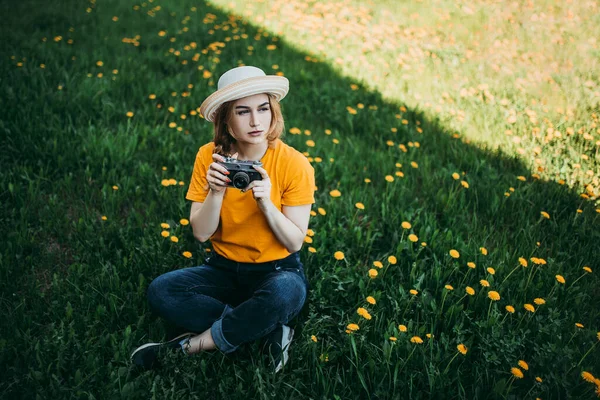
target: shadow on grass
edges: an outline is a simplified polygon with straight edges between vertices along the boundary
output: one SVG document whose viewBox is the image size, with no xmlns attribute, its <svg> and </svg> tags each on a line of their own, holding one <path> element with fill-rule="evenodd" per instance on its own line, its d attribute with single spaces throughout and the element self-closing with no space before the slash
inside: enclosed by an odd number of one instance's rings
<svg viewBox="0 0 600 400">
<path fill-rule="evenodd" d="M 326 63 L 305 61 L 306 54 L 280 39 L 275 52 L 259 49 L 270 37 L 254 43 L 260 28 L 237 22 L 250 38 L 226 43 L 223 38 L 231 34 L 200 23 L 207 12 L 215 15 L 214 23 L 230 20 L 228 15 L 202 3 L 165 4 L 153 19 L 120 3 L 99 3 L 90 14 L 74 2 L 55 9 L 37 8 L 26 16 L 37 29 L 31 35 L 13 21 L 4 28 L 10 44 L 4 44 L 3 61 L 14 53 L 29 60 L 17 68 L 18 58 L 2 64 L 2 150 L 2 221 L 9 229 L 0 260 L 1 311 L 11 323 L 3 325 L 0 358 L 3 369 L 0 392 L 8 397 L 65 396 L 67 389 L 78 397 L 156 397 L 260 398 L 279 392 L 284 398 L 353 397 L 393 398 L 432 392 L 434 396 L 451 387 L 463 387 L 452 396 L 474 398 L 505 391 L 506 379 L 479 371 L 505 371 L 519 359 L 536 359 L 538 369 L 556 371 L 554 391 L 577 394 L 586 389 L 569 384 L 579 372 L 565 373 L 572 365 L 556 365 L 556 356 L 574 358 L 559 349 L 557 340 L 535 341 L 555 334 L 568 322 L 598 320 L 597 277 L 581 281 L 576 293 L 557 288 L 555 302 L 565 306 L 562 314 L 554 310 L 549 321 L 538 321 L 536 336 L 531 330 L 490 329 L 475 300 L 450 298 L 441 312 L 443 285 L 452 284 L 457 291 L 486 279 L 516 306 L 549 294 L 558 273 L 573 281 L 585 265 L 598 266 L 598 213 L 574 191 L 549 181 L 531 179 L 529 171 L 517 158 L 499 152 L 489 153 L 453 137 L 441 123 L 414 109 L 401 113 L 406 125 L 396 118 L 401 104 L 386 103 L 377 92 L 350 89 L 353 80 L 341 76 Z M 159 340 L 166 328 L 147 311 L 144 292 L 150 280 L 164 272 L 202 262 L 204 248 L 195 242 L 190 230 L 178 224 L 190 212 L 184 196 L 187 186 L 162 187 L 159 181 L 170 177 L 187 183 L 198 147 L 211 139 L 211 125 L 196 117 L 179 118 L 197 107 L 214 88 L 205 86 L 241 60 L 271 73 L 273 63 L 290 79 L 290 93 L 282 103 L 287 128 L 310 130 L 311 136 L 286 134 L 284 141 L 316 158 L 317 204 L 327 212 L 312 218 L 314 254 L 303 249 L 303 258 L 313 289 L 299 322 L 290 374 L 271 375 L 249 346 L 232 358 L 216 354 L 185 361 L 171 356 L 162 372 L 137 373 L 128 366 L 129 351 L 146 340 Z M 462 376 L 433 369 L 417 373 L 418 366 L 408 364 L 395 379 L 383 359 L 390 350 L 387 340 L 399 323 L 406 323 L 414 334 L 434 333 L 433 360 L 425 352 L 420 357 L 440 367 L 457 340 L 468 342 L 473 362 L 460 364 Z M 378 297 L 375 321 L 363 324 L 354 350 L 343 330 L 367 294 Z M 200 50 L 219 40 L 226 44 L 220 54 L 203 55 L 200 60 L 214 75 L 206 80 L 189 55 L 175 56 L 167 50 L 194 41 Z M 547 261 L 532 277 L 527 269 L 517 271 L 510 286 L 501 283 L 522 258 L 539 257 Z M 390 254 L 398 257 L 397 265 L 383 267 L 377 280 L 368 280 L 367 271 L 375 260 L 385 261 Z M 165 241 L 160 235 L 160 222 L 168 222 L 180 245 Z M 198 7 L 185 33 L 179 25 L 191 6 Z M 408 289 L 419 289 L 420 301 L 408 301 Z M 7 12 L 15 17 L 32 3 L 24 3 Z M 122 41 L 141 34 L 138 48 Z M 194 250 L 194 260 L 182 259 L 183 250 Z M 346 260 L 334 261 L 333 252 L 344 251 Z M 458 261 L 447 255 L 450 248 L 461 252 Z M 333 188 L 343 192 L 338 199 L 328 195 Z M 466 267 L 467 260 L 478 264 L 475 272 Z M 321 339 L 316 347 L 309 339 L 312 333 Z M 411 221 L 412 229 L 401 229 L 402 221 Z M 415 244 L 407 239 L 411 232 L 419 237 Z M 491 265 L 499 278 L 484 272 Z M 130 120 L 123 115 L 131 109 L 136 114 Z M 348 114 L 347 105 L 357 109 L 357 115 Z M 489 249 L 488 257 L 481 255 L 480 246 Z M 173 120 L 182 130 L 167 128 Z M 551 219 L 541 218 L 540 211 L 549 212 Z M 358 201 L 365 205 L 364 211 L 354 207 Z M 255 47 L 253 56 L 248 55 L 249 44 Z M 164 28 L 167 38 L 156 35 Z M 120 23 L 110 21 L 118 14 Z"/>
</svg>

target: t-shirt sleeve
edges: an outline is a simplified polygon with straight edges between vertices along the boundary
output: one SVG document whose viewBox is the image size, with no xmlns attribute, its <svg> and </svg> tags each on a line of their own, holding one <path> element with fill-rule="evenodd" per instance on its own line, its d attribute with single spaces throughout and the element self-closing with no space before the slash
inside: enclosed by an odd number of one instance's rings
<svg viewBox="0 0 600 400">
<path fill-rule="evenodd" d="M 287 206 L 297 206 L 315 203 L 314 195 L 315 187 L 315 180 L 314 169 L 308 160 L 302 154 L 298 153 L 288 165 L 287 183 L 282 196 L 281 204 Z"/>
<path fill-rule="evenodd" d="M 206 177 L 208 167 L 205 163 L 202 153 L 202 149 L 200 149 L 197 154 L 190 183 L 186 197 L 186 199 L 196 202 L 204 202 L 209 192 L 209 188 Z"/>
</svg>

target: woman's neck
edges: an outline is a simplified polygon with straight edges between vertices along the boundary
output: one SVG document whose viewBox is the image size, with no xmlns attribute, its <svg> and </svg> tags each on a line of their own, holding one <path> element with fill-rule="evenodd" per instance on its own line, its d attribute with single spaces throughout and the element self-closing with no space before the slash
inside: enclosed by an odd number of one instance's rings
<svg viewBox="0 0 600 400">
<path fill-rule="evenodd" d="M 269 145 L 268 141 L 264 141 L 266 142 L 254 145 L 239 146 L 241 145 L 237 142 L 233 147 L 233 153 L 238 153 L 237 158 L 240 160 L 259 161 L 266 153 L 268 149 Z"/>
</svg>

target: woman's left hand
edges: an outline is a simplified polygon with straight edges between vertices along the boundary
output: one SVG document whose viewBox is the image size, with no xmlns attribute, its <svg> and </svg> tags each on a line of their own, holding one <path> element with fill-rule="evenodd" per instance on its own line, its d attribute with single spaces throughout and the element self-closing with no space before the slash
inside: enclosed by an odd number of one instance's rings
<svg viewBox="0 0 600 400">
<path fill-rule="evenodd" d="M 243 191 L 244 192 L 252 190 L 253 195 L 254 199 L 258 202 L 259 206 L 266 204 L 270 201 L 271 186 L 271 182 L 268 174 L 266 170 L 259 166 L 254 165 L 253 167 L 261 174 L 263 180 L 255 180 L 250 183 Z"/>
</svg>

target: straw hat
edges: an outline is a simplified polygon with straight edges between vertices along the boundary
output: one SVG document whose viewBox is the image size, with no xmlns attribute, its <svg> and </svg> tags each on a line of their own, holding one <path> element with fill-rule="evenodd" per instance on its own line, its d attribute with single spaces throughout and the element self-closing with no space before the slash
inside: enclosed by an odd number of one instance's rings
<svg viewBox="0 0 600 400">
<path fill-rule="evenodd" d="M 200 112 L 206 120 L 213 122 L 219 107 L 226 102 L 243 98 L 249 96 L 262 93 L 271 93 L 279 101 L 285 97 L 289 89 L 289 82 L 287 78 L 273 75 L 266 75 L 261 69 L 251 66 L 241 66 L 229 70 L 222 75 L 218 82 L 218 89 L 204 100 L 200 108 Z"/>
</svg>

